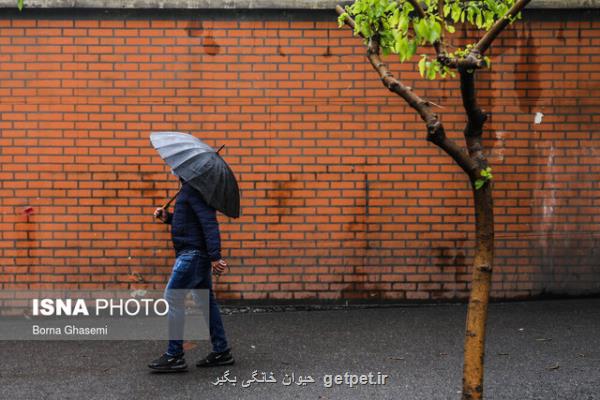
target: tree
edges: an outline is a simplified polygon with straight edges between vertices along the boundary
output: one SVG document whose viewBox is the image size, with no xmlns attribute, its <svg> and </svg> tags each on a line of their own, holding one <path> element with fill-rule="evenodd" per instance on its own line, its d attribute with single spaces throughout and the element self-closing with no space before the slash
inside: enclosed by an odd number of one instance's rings
<svg viewBox="0 0 600 400">
<path fill-rule="evenodd" d="M 494 254 L 494 229 L 492 188 L 491 181 L 493 177 L 483 150 L 482 138 L 483 128 L 488 116 L 477 104 L 475 81 L 476 72 L 489 66 L 491 60 L 484 55 L 493 42 L 506 27 L 520 17 L 520 12 L 531 0 L 357 0 L 345 8 L 336 6 L 340 27 L 346 24 L 354 30 L 354 34 L 362 37 L 367 48 L 367 57 L 387 88 L 407 102 L 425 122 L 428 140 L 442 149 L 463 169 L 472 184 L 476 222 L 476 242 L 465 334 L 462 400 L 483 399 L 483 367 L 485 331 Z M 453 140 L 447 137 L 445 129 L 438 115 L 431 110 L 432 103 L 420 97 L 395 77 L 382 60 L 382 55 L 397 54 L 401 62 L 409 61 L 421 46 L 432 46 L 436 56 L 432 59 L 423 54 L 417 65 L 421 76 L 431 80 L 459 74 L 462 101 L 467 120 L 464 132 L 466 151 Z M 466 24 L 485 32 L 479 41 L 451 52 L 447 51 L 449 36 L 454 33 L 456 24 Z"/>
</svg>

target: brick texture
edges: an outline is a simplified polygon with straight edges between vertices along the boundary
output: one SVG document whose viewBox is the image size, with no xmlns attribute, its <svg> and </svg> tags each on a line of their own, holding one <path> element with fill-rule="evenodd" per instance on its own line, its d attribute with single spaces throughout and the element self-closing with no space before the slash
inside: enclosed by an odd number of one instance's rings
<svg viewBox="0 0 600 400">
<path fill-rule="evenodd" d="M 253 300 L 415 300 L 464 299 L 468 294 L 474 233 L 471 191 L 464 175 L 442 151 L 425 141 L 424 125 L 410 108 L 383 87 L 365 59 L 363 44 L 346 29 L 337 29 L 334 13 L 268 13 L 266 18 L 233 18 L 229 15 L 193 13 L 166 17 L 159 12 L 130 16 L 31 12 L 25 15 L 0 15 L 0 288 L 30 288 L 164 286 L 173 262 L 167 227 L 155 222 L 151 212 L 177 189 L 177 182 L 149 144 L 149 132 L 167 130 L 189 132 L 215 146 L 226 145 L 223 155 L 237 174 L 242 192 L 242 217 L 234 221 L 220 215 L 224 250 L 232 270 L 215 283 L 221 299 Z M 480 104 L 493 113 L 484 135 L 495 178 L 497 252 L 493 288 L 494 298 L 513 298 L 552 294 L 600 293 L 600 113 L 600 21 L 583 12 L 568 12 L 559 23 L 554 13 L 535 11 L 504 33 L 491 51 L 492 69 L 479 75 Z M 420 80 L 413 64 L 399 65 L 391 59 L 392 69 L 420 94 L 443 107 L 439 111 L 450 135 L 460 141 L 464 122 L 456 79 L 431 83 Z M 540 124 L 534 122 L 536 113 L 544 114 Z"/>
</svg>

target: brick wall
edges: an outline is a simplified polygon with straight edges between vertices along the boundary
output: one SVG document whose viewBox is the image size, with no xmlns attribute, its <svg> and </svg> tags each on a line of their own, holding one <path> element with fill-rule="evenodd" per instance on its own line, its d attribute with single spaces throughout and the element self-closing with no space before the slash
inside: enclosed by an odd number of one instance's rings
<svg viewBox="0 0 600 400">
<path fill-rule="evenodd" d="M 383 300 L 463 298 L 467 295 L 473 231 L 471 191 L 464 175 L 440 150 L 425 141 L 424 125 L 402 101 L 384 89 L 364 57 L 364 46 L 346 29 L 337 29 L 334 12 L 173 12 L 27 11 L 23 15 L 3 11 L 0 17 L 0 285 L 4 287 L 90 287 L 139 285 L 164 286 L 173 260 L 167 227 L 155 222 L 151 213 L 178 185 L 148 141 L 150 131 L 172 130 L 191 133 L 215 146 L 226 145 L 224 156 L 236 172 L 242 189 L 242 217 L 237 221 L 220 216 L 225 251 L 232 270 L 216 283 L 222 299 L 360 299 Z M 484 135 L 495 176 L 497 250 L 493 297 L 509 298 L 547 294 L 600 293 L 600 136 L 598 107 L 600 103 L 600 27 L 597 12 L 552 12 L 536 10 L 505 32 L 492 50 L 493 71 L 481 73 L 478 85 L 482 105 L 493 113 Z M 445 108 L 439 109 L 450 135 L 460 140 L 464 122 L 456 79 L 428 84 L 417 77 L 414 65 L 392 65 L 421 94 Z M 536 113 L 544 114 L 540 124 L 534 122 Z"/>
</svg>

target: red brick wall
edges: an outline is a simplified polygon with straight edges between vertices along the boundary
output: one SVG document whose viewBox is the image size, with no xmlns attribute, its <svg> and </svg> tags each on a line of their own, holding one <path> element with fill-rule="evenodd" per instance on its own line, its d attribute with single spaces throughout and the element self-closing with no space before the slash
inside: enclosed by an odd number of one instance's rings
<svg viewBox="0 0 600 400">
<path fill-rule="evenodd" d="M 363 45 L 346 29 L 337 29 L 334 13 L 243 13 L 144 13 L 125 15 L 97 12 L 29 12 L 0 15 L 0 284 L 4 287 L 89 287 L 148 284 L 163 287 L 173 260 L 167 227 L 153 221 L 152 212 L 178 185 L 148 142 L 150 131 L 171 130 L 189 132 L 215 146 L 226 145 L 224 156 L 236 172 L 242 189 L 243 215 L 238 221 L 220 217 L 225 253 L 232 271 L 216 283 L 222 299 L 461 299 L 467 295 L 473 231 L 471 191 L 464 175 L 440 150 L 425 141 L 424 127 L 413 111 L 384 89 L 365 59 Z M 596 14 L 534 12 L 506 32 L 492 50 L 492 72 L 481 72 L 479 84 L 482 105 L 493 113 L 484 137 L 495 175 L 497 250 L 493 296 L 503 298 L 555 293 L 600 293 L 600 136 L 598 107 L 600 103 L 600 23 Z M 428 84 L 417 77 L 414 65 L 392 66 L 419 93 L 445 108 L 439 110 L 450 134 L 460 141 L 464 121 L 455 79 Z M 540 124 L 533 123 L 536 112 L 545 114 Z"/>
</svg>

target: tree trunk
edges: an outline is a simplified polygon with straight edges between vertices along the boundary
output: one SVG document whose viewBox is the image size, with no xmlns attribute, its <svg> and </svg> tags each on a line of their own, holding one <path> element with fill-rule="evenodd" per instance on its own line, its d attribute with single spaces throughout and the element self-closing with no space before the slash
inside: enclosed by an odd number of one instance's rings
<svg viewBox="0 0 600 400">
<path fill-rule="evenodd" d="M 462 400 L 483 399 L 484 348 L 488 306 L 494 255 L 494 230 L 492 188 L 489 179 L 479 190 L 474 187 L 478 179 L 485 178 L 480 174 L 488 167 L 482 144 L 482 132 L 487 116 L 477 104 L 475 89 L 475 71 L 487 65 L 483 56 L 492 43 L 511 21 L 532 0 L 517 0 L 504 17 L 496 21 L 488 31 L 470 51 L 468 55 L 459 59 L 447 55 L 444 49 L 443 37 L 433 44 L 436 51 L 437 59 L 445 65 L 459 70 L 461 82 L 461 95 L 468 120 L 464 132 L 467 145 L 468 154 L 446 135 L 444 127 L 436 114 L 430 108 L 431 102 L 425 100 L 413 93 L 411 88 L 402 84 L 389 70 L 380 57 L 380 35 L 375 35 L 368 40 L 367 57 L 387 88 L 401 97 L 416 110 L 427 126 L 427 140 L 435 144 L 452 157 L 468 176 L 473 186 L 473 191 L 476 220 L 476 249 L 473 266 L 472 283 L 468 308 L 465 337 Z M 418 0 L 409 0 L 419 17 L 426 15 Z M 354 30 L 356 22 L 347 14 L 344 22 Z M 335 7 L 339 15 L 345 14 L 345 10 L 339 5 Z"/>
<path fill-rule="evenodd" d="M 464 351 L 463 387 L 462 400 L 483 399 L 483 392 L 484 352 L 488 302 L 489 298 L 494 252 L 494 230 L 492 188 L 489 181 L 479 190 L 473 190 L 476 221 L 476 249 L 474 258 L 471 289 L 467 315 Z"/>
</svg>

